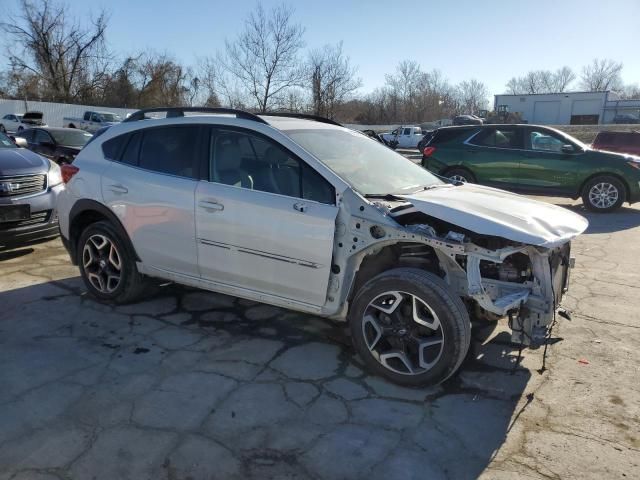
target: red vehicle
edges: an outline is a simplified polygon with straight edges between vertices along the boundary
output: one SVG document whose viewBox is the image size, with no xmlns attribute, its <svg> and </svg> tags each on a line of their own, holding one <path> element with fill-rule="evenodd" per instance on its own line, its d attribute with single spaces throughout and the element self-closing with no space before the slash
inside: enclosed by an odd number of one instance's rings
<svg viewBox="0 0 640 480">
<path fill-rule="evenodd" d="M 640 155 L 640 131 L 623 132 L 617 131 L 606 131 L 598 133 L 592 145 L 594 149 L 637 155 Z"/>
</svg>

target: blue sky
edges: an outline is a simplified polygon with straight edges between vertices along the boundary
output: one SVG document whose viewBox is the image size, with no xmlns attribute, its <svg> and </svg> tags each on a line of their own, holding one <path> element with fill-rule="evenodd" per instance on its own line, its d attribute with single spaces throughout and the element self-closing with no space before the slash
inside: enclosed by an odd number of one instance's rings
<svg viewBox="0 0 640 480">
<path fill-rule="evenodd" d="M 514 0 L 398 1 L 362 1 L 334 0 L 289 1 L 296 8 L 296 19 L 306 27 L 306 44 L 311 48 L 343 40 L 345 50 L 359 70 L 363 83 L 362 94 L 384 84 L 384 75 L 393 71 L 400 59 L 418 60 L 424 70 L 439 69 L 453 83 L 475 77 L 488 85 L 491 94 L 501 93 L 510 77 L 522 74 L 531 69 L 555 69 L 567 64 L 577 72 L 595 57 L 610 58 L 624 63 L 623 77 L 624 83 L 640 83 L 640 64 L 638 20 L 640 16 L 640 0 L 579 1 L 573 0 L 552 0 L 518 1 Z M 256 5 L 256 0 L 192 0 L 180 2 L 173 0 L 75 0 L 67 2 L 74 14 L 81 18 L 104 7 L 111 15 L 107 39 L 112 49 L 123 56 L 144 49 L 170 53 L 184 63 L 194 65 L 199 57 L 210 55 L 223 48 L 225 38 L 233 38 L 242 27 L 244 18 Z M 1 0 L 16 12 L 17 0 Z M 265 7 L 280 4 L 280 0 L 263 0 Z"/>
</svg>

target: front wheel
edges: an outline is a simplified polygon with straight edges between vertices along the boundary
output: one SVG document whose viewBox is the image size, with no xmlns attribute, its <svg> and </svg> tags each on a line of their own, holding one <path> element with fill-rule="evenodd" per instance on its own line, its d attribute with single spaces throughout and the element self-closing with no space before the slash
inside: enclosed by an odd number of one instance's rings
<svg viewBox="0 0 640 480">
<path fill-rule="evenodd" d="M 583 203 L 587 209 L 596 212 L 605 213 L 613 211 L 619 208 L 626 199 L 626 189 L 624 185 L 620 180 L 613 176 L 603 175 L 594 178 L 587 182 L 583 189 L 582 196 Z"/>
<path fill-rule="evenodd" d="M 101 221 L 89 225 L 82 233 L 78 241 L 77 254 L 81 275 L 89 293 L 100 300 L 118 303 L 128 303 L 136 300 L 143 294 L 147 284 L 145 277 L 138 272 L 133 254 L 124 240 L 110 223 L 106 221 Z"/>
<path fill-rule="evenodd" d="M 357 293 L 349 313 L 352 339 L 357 352 L 372 371 L 398 384 L 409 386 L 435 385 L 449 378 L 460 366 L 470 346 L 470 321 L 467 310 L 459 297 L 451 293 L 446 283 L 434 274 L 419 269 L 397 268 L 383 273 L 368 281 Z"/>
</svg>

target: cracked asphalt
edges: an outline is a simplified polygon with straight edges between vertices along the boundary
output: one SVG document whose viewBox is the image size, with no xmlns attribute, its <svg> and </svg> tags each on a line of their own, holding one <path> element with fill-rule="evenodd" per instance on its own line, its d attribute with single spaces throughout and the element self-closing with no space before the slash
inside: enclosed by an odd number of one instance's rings
<svg viewBox="0 0 640 480">
<path fill-rule="evenodd" d="M 459 374 L 438 388 L 403 389 L 366 373 L 351 346 L 343 325 L 322 319 L 213 293 L 162 284 L 151 298 L 141 303 L 118 307 L 98 303 L 89 298 L 59 239 L 0 253 L 0 479 L 157 479 L 178 480 L 251 478 L 382 479 L 640 478 L 640 208 L 634 206 L 609 215 L 587 215 L 592 225 L 574 244 L 573 253 L 578 259 L 565 305 L 573 313 L 571 322 L 559 317 L 543 368 L 543 350 L 524 350 L 521 365 L 515 364 L 519 349 L 510 344 L 505 322 L 473 324 L 473 346 Z M 567 206 L 571 201 L 547 199 Z M 570 207 L 585 215 L 581 206 Z"/>
</svg>

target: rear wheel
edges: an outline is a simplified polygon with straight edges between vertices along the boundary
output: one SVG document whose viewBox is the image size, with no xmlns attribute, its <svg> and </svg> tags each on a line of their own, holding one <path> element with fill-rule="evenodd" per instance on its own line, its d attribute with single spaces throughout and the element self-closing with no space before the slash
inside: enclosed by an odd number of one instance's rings
<svg viewBox="0 0 640 480">
<path fill-rule="evenodd" d="M 604 213 L 613 211 L 619 208 L 626 199 L 626 189 L 624 185 L 618 178 L 612 176 L 605 175 L 594 178 L 587 182 L 583 189 L 582 196 L 583 203 L 588 210 Z"/>
<path fill-rule="evenodd" d="M 137 271 L 134 256 L 127 244 L 109 222 L 101 221 L 89 225 L 82 233 L 79 240 L 77 254 L 81 275 L 88 290 L 93 296 L 101 300 L 122 303 L 133 302 L 142 296 L 148 284 L 146 278 Z"/>
<path fill-rule="evenodd" d="M 470 320 L 466 309 L 460 298 L 450 292 L 447 285 L 437 276 L 423 270 L 407 268 L 398 268 L 380 274 L 365 284 L 356 295 L 349 313 L 351 333 L 355 348 L 369 368 L 376 373 L 398 384 L 410 386 L 420 386 L 437 384 L 447 379 L 458 369 L 468 350 L 470 342 Z"/>
<path fill-rule="evenodd" d="M 476 181 L 475 177 L 470 171 L 465 168 L 456 167 L 451 169 L 447 170 L 445 176 L 452 180 L 456 182 L 463 183 L 475 183 Z"/>
</svg>

